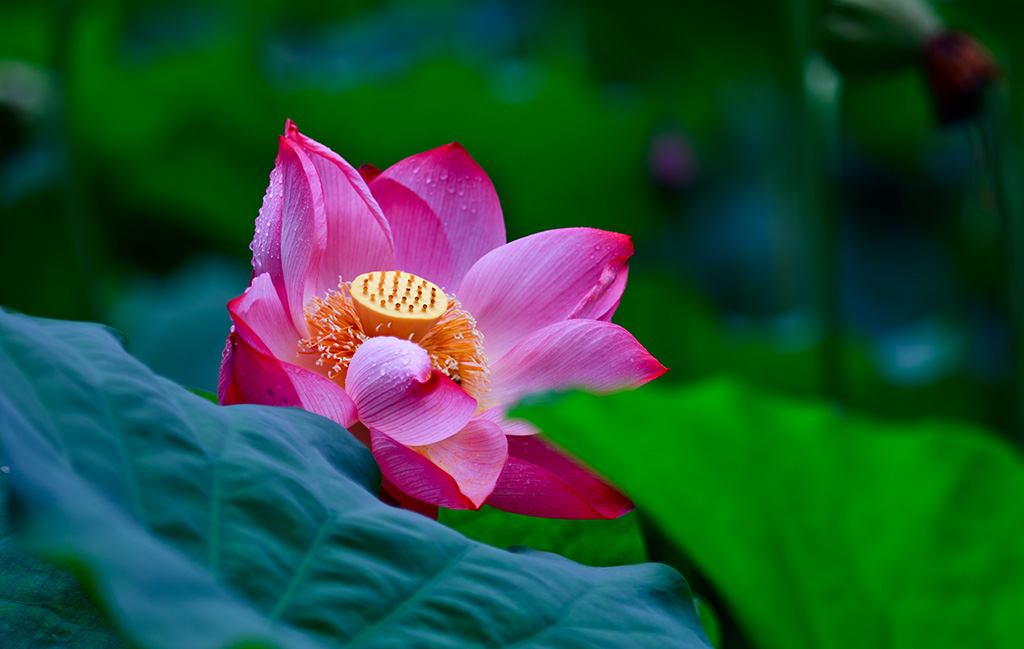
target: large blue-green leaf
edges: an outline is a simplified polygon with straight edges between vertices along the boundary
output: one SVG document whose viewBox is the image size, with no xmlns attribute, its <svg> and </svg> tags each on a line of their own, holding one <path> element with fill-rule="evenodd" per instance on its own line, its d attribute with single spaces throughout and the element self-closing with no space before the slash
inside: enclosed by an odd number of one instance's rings
<svg viewBox="0 0 1024 649">
<path fill-rule="evenodd" d="M 1020 647 L 1024 630 L 1024 468 L 1016 453 L 988 432 L 966 424 L 944 421 L 893 423 L 838 412 L 824 405 L 770 397 L 732 382 L 717 381 L 688 388 L 656 385 L 606 398 L 573 394 L 557 407 L 536 407 L 520 412 L 629 491 L 636 501 L 691 558 L 716 587 L 754 645 L 766 649 Z"/>
<path fill-rule="evenodd" d="M 540 647 L 707 646 L 684 581 L 675 571 L 655 564 L 605 569 L 587 568 L 556 555 L 524 549 L 505 551 L 478 544 L 426 518 L 381 504 L 374 496 L 380 480 L 371 456 L 341 428 L 328 420 L 298 410 L 252 406 L 218 407 L 155 375 L 125 353 L 104 328 L 0 313 L 0 440 L 10 468 L 5 477 L 21 533 L 37 551 L 73 567 L 119 632 L 137 646 L 155 649 L 235 647 Z"/>
<path fill-rule="evenodd" d="M 115 649 L 125 646 L 97 610 L 86 598 L 78 582 L 70 572 L 38 559 L 25 551 L 9 533 L 6 521 L 5 491 L 0 488 L 0 647 L 9 648 L 31 647 L 39 649 L 59 648 L 64 649 Z M 0 472 L 10 469 L 0 453 Z"/>
</svg>

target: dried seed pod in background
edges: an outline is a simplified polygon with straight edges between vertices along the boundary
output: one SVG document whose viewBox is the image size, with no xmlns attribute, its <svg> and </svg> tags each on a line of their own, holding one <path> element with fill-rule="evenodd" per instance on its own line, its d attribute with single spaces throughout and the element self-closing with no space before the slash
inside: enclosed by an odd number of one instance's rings
<svg viewBox="0 0 1024 649">
<path fill-rule="evenodd" d="M 984 90 L 998 75 L 999 70 L 988 50 L 971 36 L 962 32 L 949 31 L 938 34 L 929 40 L 923 51 L 923 61 L 939 122 L 944 125 L 968 120 L 978 115 L 982 108 L 982 98 Z"/>
</svg>

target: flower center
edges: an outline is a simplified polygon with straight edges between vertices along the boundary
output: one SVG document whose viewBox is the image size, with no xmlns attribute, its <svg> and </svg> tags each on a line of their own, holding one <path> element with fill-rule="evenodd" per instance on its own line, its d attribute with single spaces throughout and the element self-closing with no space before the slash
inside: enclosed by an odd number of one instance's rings
<svg viewBox="0 0 1024 649">
<path fill-rule="evenodd" d="M 354 307 L 368 335 L 389 335 L 417 342 L 445 312 L 448 306 L 448 298 L 436 285 L 424 279 L 399 271 L 385 271 L 360 275 L 350 284 Z"/>
<path fill-rule="evenodd" d="M 313 298 L 304 309 L 309 338 L 298 341 L 299 354 L 318 356 L 312 366 L 343 387 L 351 359 L 360 345 L 370 337 L 385 335 L 403 338 L 419 345 L 427 351 L 433 368 L 447 375 L 475 398 L 488 389 L 489 369 L 483 346 L 483 336 L 476 328 L 476 322 L 454 297 L 447 295 L 436 285 L 422 278 L 399 271 L 376 271 L 358 276 L 351 283 L 339 281 L 338 291 L 329 291 L 327 296 Z"/>
</svg>

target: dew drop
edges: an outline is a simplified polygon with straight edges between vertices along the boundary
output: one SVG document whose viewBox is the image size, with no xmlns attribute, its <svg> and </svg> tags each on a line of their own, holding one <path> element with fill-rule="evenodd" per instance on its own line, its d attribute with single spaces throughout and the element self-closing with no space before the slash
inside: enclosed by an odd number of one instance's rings
<svg viewBox="0 0 1024 649">
<path fill-rule="evenodd" d="M 446 170 L 442 170 L 439 175 L 440 180 L 447 180 L 448 176 L 448 171 Z"/>
</svg>

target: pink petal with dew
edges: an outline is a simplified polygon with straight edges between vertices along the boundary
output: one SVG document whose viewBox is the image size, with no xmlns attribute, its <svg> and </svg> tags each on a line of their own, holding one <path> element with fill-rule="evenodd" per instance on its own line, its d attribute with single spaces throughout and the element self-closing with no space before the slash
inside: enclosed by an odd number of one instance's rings
<svg viewBox="0 0 1024 649">
<path fill-rule="evenodd" d="M 254 240 L 254 270 L 257 275 L 268 271 L 296 330 L 305 330 L 303 307 L 308 300 L 319 292 L 322 265 L 327 245 L 327 224 L 322 188 L 315 167 L 296 142 L 282 136 L 279 140 L 279 153 L 276 166 L 260 218 L 257 222 L 257 234 Z M 268 227 L 273 229 L 268 236 L 259 230 Z M 267 219 L 262 215 L 267 211 Z"/>
<path fill-rule="evenodd" d="M 413 448 L 455 479 L 461 493 L 469 498 L 475 508 L 479 508 L 492 492 L 505 464 L 508 454 L 507 438 L 499 426 L 489 421 L 477 419 L 470 422 L 457 434 L 436 443 Z"/>
<path fill-rule="evenodd" d="M 634 508 L 629 498 L 578 462 L 570 458 L 551 444 L 538 436 L 508 437 L 509 458 L 504 470 L 486 504 L 508 512 L 538 517 L 572 519 L 618 518 Z"/>
<path fill-rule="evenodd" d="M 353 425 L 358 419 L 354 402 L 345 391 L 329 380 L 320 375 L 261 353 L 248 344 L 236 331 L 230 335 L 222 364 L 219 386 L 219 399 L 222 405 L 245 403 L 298 407 L 331 419 L 345 427 Z"/>
<path fill-rule="evenodd" d="M 423 348 L 409 341 L 389 336 L 377 336 L 364 341 L 355 352 L 348 369 L 345 388 L 357 405 L 360 421 L 368 427 L 384 433 L 403 445 L 424 445 L 440 441 L 457 433 L 469 422 L 476 410 L 476 401 L 444 374 L 432 369 L 429 356 Z"/>
<path fill-rule="evenodd" d="M 455 479 L 422 455 L 378 431 L 371 430 L 371 450 L 381 469 L 385 482 L 414 500 L 452 509 L 474 509 L 472 501 L 461 492 Z M 404 500 L 391 489 L 386 490 L 402 505 Z"/>
<path fill-rule="evenodd" d="M 488 253 L 470 269 L 456 293 L 462 304 L 476 319 L 478 330 L 483 334 L 486 354 L 493 361 L 499 359 L 521 340 L 538 329 L 570 318 L 610 316 L 626 282 L 617 280 L 634 248 L 628 236 L 589 228 L 571 228 L 541 232 L 517 240 Z"/>
<path fill-rule="evenodd" d="M 222 360 L 219 373 L 217 395 L 219 404 L 226 405 L 230 400 L 230 403 L 240 403 L 240 395 L 238 391 L 234 386 L 234 349 L 236 333 L 233 329 L 227 338 L 225 347 L 222 353 Z"/>
<path fill-rule="evenodd" d="M 506 437 L 497 425 L 490 421 L 475 419 L 456 434 L 439 442 L 429 445 L 398 449 L 379 437 L 381 433 L 371 432 L 372 448 L 388 480 L 406 494 L 418 500 L 451 508 L 456 501 L 464 509 L 468 498 L 468 508 L 478 509 L 492 492 L 508 457 Z M 433 468 L 427 467 L 412 455 L 426 459 Z M 453 480 L 460 498 L 449 491 Z"/>
<path fill-rule="evenodd" d="M 503 434 L 514 436 L 523 436 L 534 435 L 540 433 L 540 429 L 530 422 L 522 419 L 508 418 L 506 411 L 502 408 L 492 408 L 477 416 L 477 419 L 487 420 L 496 424 L 500 427 Z"/>
<path fill-rule="evenodd" d="M 251 244 L 253 273 L 254 277 L 265 274 L 269 275 L 283 302 L 286 296 L 281 254 L 281 235 L 283 212 L 283 178 L 284 174 L 280 151 L 270 176 L 270 182 L 266 191 L 260 211 L 256 220 L 254 237 Z"/>
<path fill-rule="evenodd" d="M 290 120 L 286 123 L 286 136 L 299 145 L 314 167 L 323 193 L 327 236 L 326 251 L 319 274 L 321 282 L 316 291 L 317 295 L 324 295 L 327 289 L 337 288 L 339 277 L 349 281 L 361 273 L 394 267 L 394 255 L 390 226 L 360 173 L 329 148 L 301 134 Z"/>
<path fill-rule="evenodd" d="M 287 362 L 296 362 L 298 355 L 298 340 L 306 336 L 304 327 L 302 335 L 297 331 L 290 316 L 282 303 L 269 273 L 264 273 L 253 278 L 250 285 L 243 294 L 228 303 L 228 310 L 240 334 L 252 346 L 263 353 L 268 354 Z"/>
<path fill-rule="evenodd" d="M 663 374 L 667 371 L 630 333 L 620 326 L 604 321 L 582 319 L 559 322 L 538 330 L 524 338 L 510 351 L 491 365 L 490 390 L 482 394 L 480 403 L 483 408 L 506 407 L 514 405 L 524 396 L 546 392 L 579 389 L 597 393 L 607 393 L 639 386 Z"/>
<path fill-rule="evenodd" d="M 405 159 L 390 167 L 370 182 L 369 186 L 390 223 L 395 243 L 395 261 L 397 269 L 420 275 L 450 292 L 455 290 L 463 276 L 478 259 L 491 250 L 505 243 L 505 228 L 498 197 L 489 178 L 460 145 L 453 143 Z"/>
</svg>

